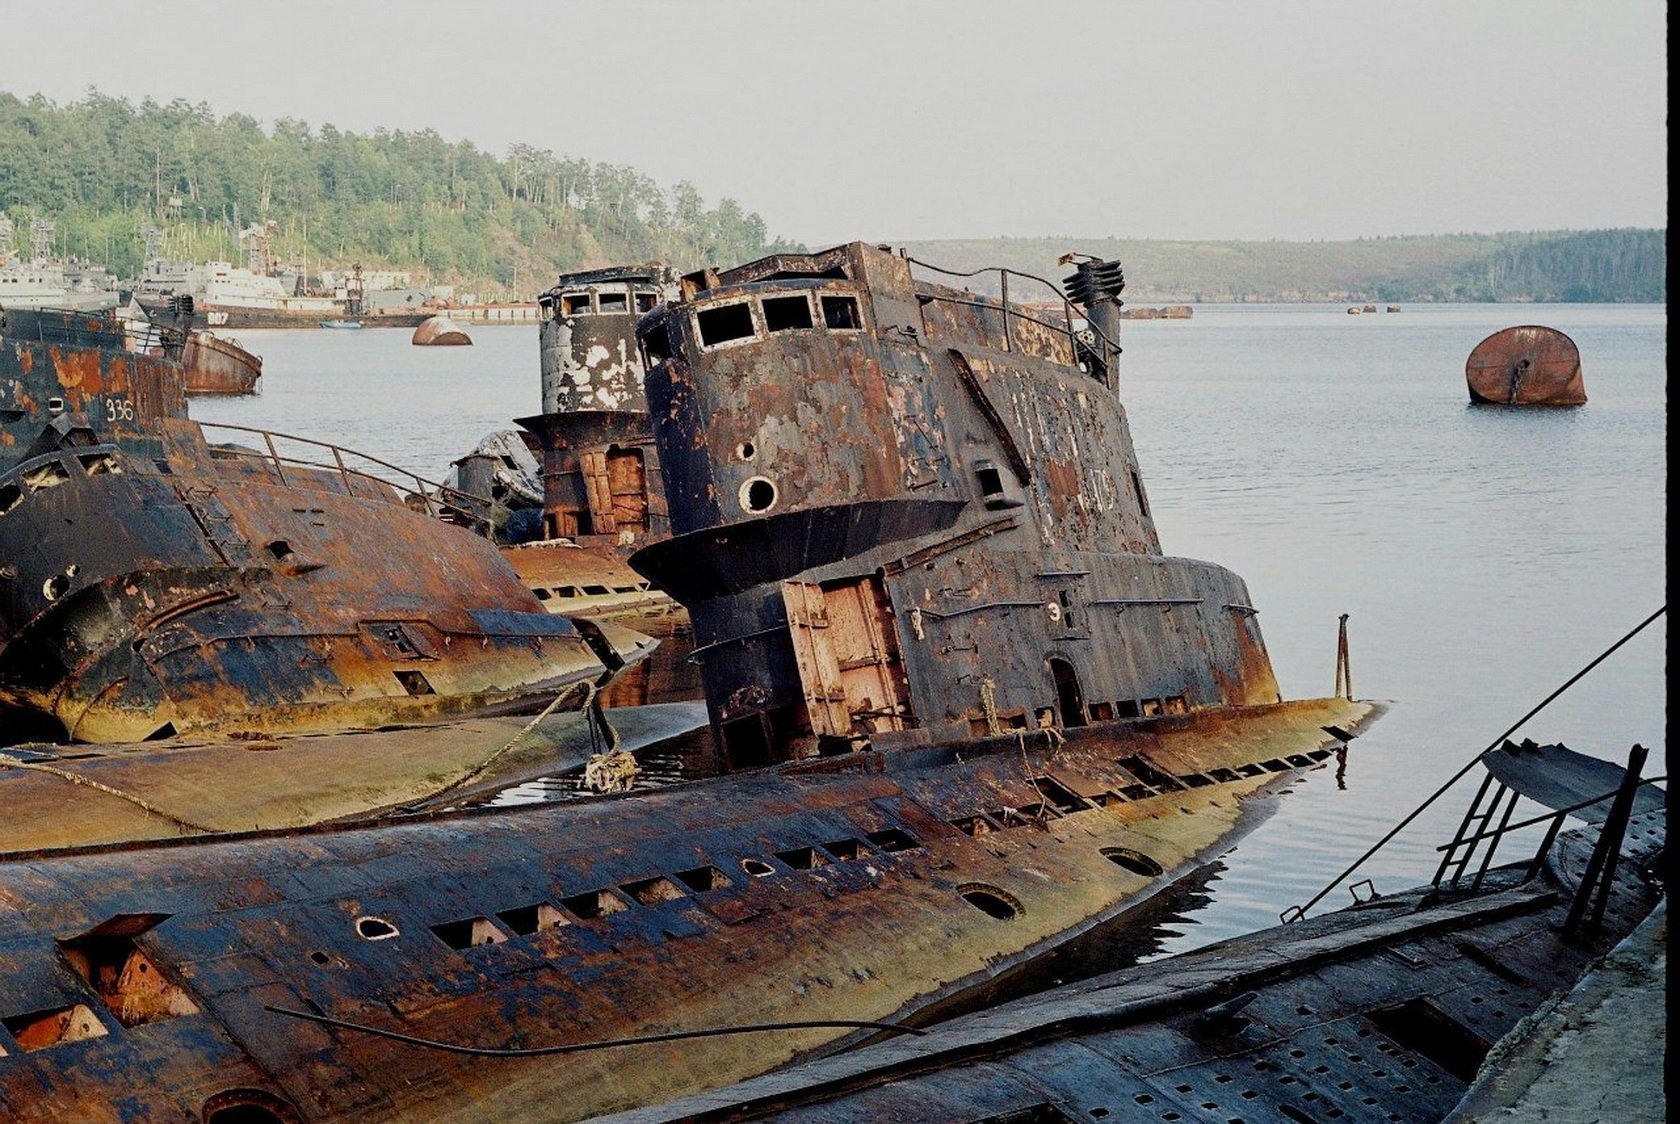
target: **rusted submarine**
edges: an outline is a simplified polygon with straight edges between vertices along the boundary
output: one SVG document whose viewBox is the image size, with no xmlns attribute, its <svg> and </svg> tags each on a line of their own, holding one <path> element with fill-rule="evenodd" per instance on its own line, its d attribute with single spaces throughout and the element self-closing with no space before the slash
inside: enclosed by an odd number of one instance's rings
<svg viewBox="0 0 1680 1124">
<path fill-rule="evenodd" d="M 58 736 L 82 742 L 139 741 L 181 735 L 314 733 L 428 720 L 542 703 L 568 689 L 581 698 L 596 680 L 631 657 L 599 631 L 547 613 L 472 524 L 483 516 L 473 498 L 410 477 L 402 488 L 385 478 L 401 470 L 332 445 L 230 426 L 213 439 L 187 415 L 180 361 L 185 334 L 160 328 L 156 345 L 129 351 L 124 326 L 112 316 L 11 311 L 0 351 L 0 708 L 58 726 Z"/>
<path fill-rule="evenodd" d="M 218 1124 L 353 1120 L 580 1119 L 714 1088 L 926 1018 L 1131 911 L 1255 826 L 1276 793 L 1342 748 L 1380 708 L 1345 698 L 1282 701 L 1245 583 L 1228 569 L 1161 554 L 1118 392 L 1119 264 L 1080 261 L 1059 324 L 998 300 L 915 278 L 911 259 L 854 244 L 685 276 L 678 300 L 648 310 L 637 326 L 672 538 L 642 546 L 631 563 L 689 609 L 712 731 L 676 784 L 546 804 L 454 809 L 120 846 L 43 849 L 0 857 L 0 1116 L 21 1121 L 183 1119 Z"/>
<path fill-rule="evenodd" d="M 1578 348 L 1569 336 L 1555 329 L 1538 325 L 1521 325 L 1497 331 L 1477 344 L 1466 360 L 1466 381 L 1472 404 L 1503 405 L 1578 406 L 1587 402 Z"/>
</svg>

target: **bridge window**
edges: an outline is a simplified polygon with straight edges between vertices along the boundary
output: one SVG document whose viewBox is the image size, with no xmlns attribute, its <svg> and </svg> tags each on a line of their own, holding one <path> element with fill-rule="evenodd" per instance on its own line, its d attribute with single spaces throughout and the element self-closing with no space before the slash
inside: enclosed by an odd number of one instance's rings
<svg viewBox="0 0 1680 1124">
<path fill-rule="evenodd" d="M 813 322 L 810 303 L 805 295 L 785 297 L 767 298 L 763 301 L 763 309 L 767 331 L 775 332 L 813 328 Z"/>
<path fill-rule="evenodd" d="M 623 313 L 627 311 L 629 298 L 627 293 L 604 293 L 597 294 L 598 310 L 601 314 L 616 313 Z"/>
<path fill-rule="evenodd" d="M 635 296 L 637 313 L 644 313 L 652 310 L 658 304 L 658 298 L 655 293 L 647 292 L 638 292 Z"/>
<path fill-rule="evenodd" d="M 825 324 L 830 330 L 856 330 L 862 327 L 856 298 L 847 296 L 823 296 L 821 300 Z"/>
<path fill-rule="evenodd" d="M 753 322 L 750 303 L 742 302 L 700 310 L 697 314 L 697 321 L 703 346 L 710 347 L 740 339 L 753 338 L 756 334 Z"/>
<path fill-rule="evenodd" d="M 564 294 L 561 299 L 563 315 L 567 316 L 588 315 L 591 311 L 591 295 L 587 293 Z"/>
</svg>

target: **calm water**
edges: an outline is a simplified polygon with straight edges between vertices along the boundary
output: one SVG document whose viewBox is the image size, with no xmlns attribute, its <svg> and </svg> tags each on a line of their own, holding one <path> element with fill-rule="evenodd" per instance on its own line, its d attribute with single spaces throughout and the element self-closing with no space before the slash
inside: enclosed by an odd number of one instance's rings
<svg viewBox="0 0 1680 1124">
<path fill-rule="evenodd" d="M 1664 601 L 1666 581 L 1666 311 L 1663 306 L 1509 305 L 1404 306 L 1403 312 L 1348 316 L 1343 305 L 1198 306 L 1191 321 L 1127 321 L 1121 381 L 1150 499 L 1166 552 L 1218 561 L 1245 576 L 1286 698 L 1332 693 L 1337 616 L 1348 612 L 1355 695 L 1391 702 L 1389 713 L 1353 744 L 1342 789 L 1328 769 L 1310 775 L 1226 859 L 1207 904 L 1167 945 L 1174 951 L 1275 922 L 1280 910 L 1306 899 L 1488 742 Z M 240 340 L 266 360 L 260 398 L 193 402 L 197 419 L 258 426 L 341 443 L 437 479 L 484 434 L 540 409 L 536 327 L 479 327 L 473 348 L 413 348 L 406 330 L 245 332 Z M 1657 772 L 1666 748 L 1666 619 L 1657 622 L 1516 734 L 1619 760 L 1636 741 L 1650 747 Z M 1474 346 L 1493 331 L 1530 322 L 1566 331 L 1580 347 L 1589 405 L 1573 410 L 1511 410 L 1467 405 L 1463 363 Z M 1427 881 L 1471 794 L 1467 781 L 1379 855 L 1364 872 L 1390 891 Z"/>
</svg>

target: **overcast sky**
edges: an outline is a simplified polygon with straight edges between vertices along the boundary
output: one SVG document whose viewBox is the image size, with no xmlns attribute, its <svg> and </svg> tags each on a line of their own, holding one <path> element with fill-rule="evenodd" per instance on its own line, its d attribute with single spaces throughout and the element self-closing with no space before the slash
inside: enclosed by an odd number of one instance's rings
<svg viewBox="0 0 1680 1124">
<path fill-rule="evenodd" d="M 111 96 L 206 102 L 217 112 L 331 123 L 348 130 L 430 128 L 499 153 L 518 140 L 562 154 L 633 166 L 667 186 L 686 178 L 712 203 L 727 195 L 763 215 L 772 232 L 805 242 L 1050 235 L 1210 239 L 1335 239 L 1383 235 L 1667 225 L 1667 5 L 1643 0 L 1140 2 L 785 0 L 661 0 L 390 2 L 44 0 L 6 5 L 0 31 L 0 90 L 73 102 L 93 86 Z"/>
</svg>

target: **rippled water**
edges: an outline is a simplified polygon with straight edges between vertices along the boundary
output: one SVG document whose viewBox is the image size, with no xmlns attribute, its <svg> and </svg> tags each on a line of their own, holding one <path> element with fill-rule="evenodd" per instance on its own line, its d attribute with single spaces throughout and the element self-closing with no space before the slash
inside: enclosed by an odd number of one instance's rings
<svg viewBox="0 0 1680 1124">
<path fill-rule="evenodd" d="M 1167 552 L 1218 561 L 1246 577 L 1286 697 L 1332 693 L 1337 616 L 1348 612 L 1355 695 L 1392 702 L 1389 713 L 1353 744 L 1342 789 L 1329 769 L 1311 774 L 1226 858 L 1208 903 L 1167 947 L 1173 951 L 1276 922 L 1278 912 L 1307 898 L 1505 728 L 1664 601 L 1666 580 L 1666 309 L 1659 305 L 1408 305 L 1400 312 L 1349 316 L 1341 305 L 1199 306 L 1190 321 L 1132 321 L 1125 324 L 1122 386 L 1152 508 Z M 250 332 L 240 338 L 266 360 L 260 398 L 194 401 L 195 418 L 272 428 L 349 445 L 437 479 L 484 434 L 540 409 L 536 327 L 473 327 L 473 348 L 412 348 L 405 330 Z M 1651 772 L 1662 767 L 1666 724 L 1666 620 L 1659 621 L 1517 733 L 1619 760 L 1636 741 L 1653 749 Z M 1589 405 L 1566 411 L 1469 406 L 1463 365 L 1473 346 L 1495 330 L 1530 322 L 1566 331 L 1580 348 Z M 1469 787 L 1451 794 L 1368 865 L 1379 891 L 1427 881 L 1469 798 Z"/>
</svg>

